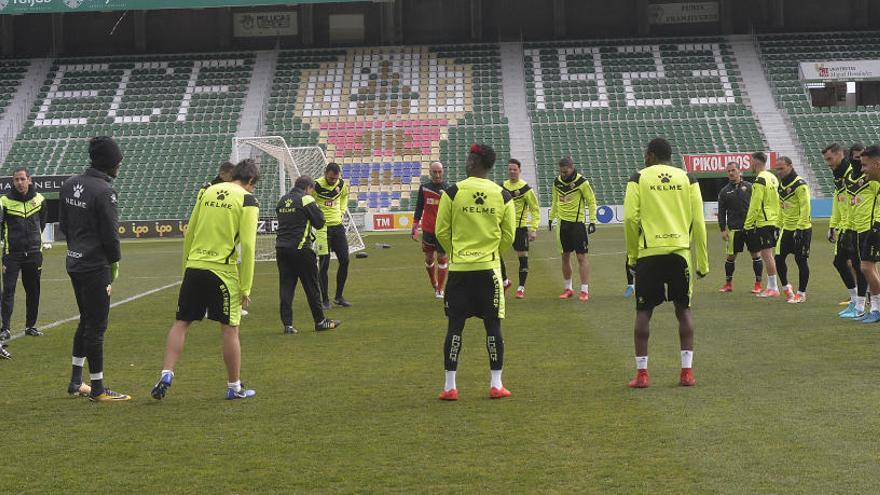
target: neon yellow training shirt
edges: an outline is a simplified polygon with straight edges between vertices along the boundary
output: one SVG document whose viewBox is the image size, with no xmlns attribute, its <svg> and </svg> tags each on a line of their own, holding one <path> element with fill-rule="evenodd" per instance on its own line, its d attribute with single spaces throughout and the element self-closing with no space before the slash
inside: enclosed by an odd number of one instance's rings
<svg viewBox="0 0 880 495">
<path fill-rule="evenodd" d="M 333 226 L 342 224 L 343 216 L 348 207 L 349 185 L 341 178 L 331 187 L 324 176 L 315 180 L 315 191 L 313 195 L 317 202 L 325 218 L 327 226 Z"/>
<path fill-rule="evenodd" d="M 186 232 L 184 242 L 183 269 L 192 268 L 228 272 L 237 272 L 242 295 L 249 295 L 252 287 L 254 267 L 256 234 L 259 215 L 258 202 L 254 196 L 238 184 L 230 182 L 216 184 L 206 189 L 193 209 Z M 241 264 L 238 266 L 238 251 L 236 247 L 241 244 Z"/>
<path fill-rule="evenodd" d="M 801 230 L 811 228 L 811 215 L 810 192 L 807 183 L 801 178 L 794 173 L 789 177 L 780 179 L 779 192 L 781 203 L 781 228 L 784 230 Z"/>
<path fill-rule="evenodd" d="M 677 254 L 685 258 L 690 266 L 690 252 L 692 249 L 696 262 L 697 272 L 702 275 L 708 274 L 709 268 L 707 245 L 707 234 L 703 210 L 703 204 L 699 184 L 688 176 L 682 169 L 668 165 L 659 164 L 647 167 L 633 175 L 627 185 L 624 204 L 625 214 L 624 220 L 628 263 L 633 267 L 638 259 L 656 255 Z"/>
<path fill-rule="evenodd" d="M 515 233 L 515 209 L 510 194 L 489 179 L 470 177 L 448 188 L 441 197 L 436 220 L 435 235 L 449 256 L 449 271 L 468 271 L 500 269 L 500 253 L 510 248 L 513 242 Z"/>
<path fill-rule="evenodd" d="M 596 198 L 588 180 L 576 172 L 574 178 L 567 182 L 561 177 L 556 177 L 553 184 L 551 206 L 549 218 L 572 222 L 582 222 L 586 223 L 584 213 L 585 206 L 589 211 L 589 223 L 596 223 Z"/>
<path fill-rule="evenodd" d="M 878 200 L 877 196 L 880 191 L 880 182 L 870 180 L 863 174 L 851 183 L 849 191 L 851 195 L 851 201 L 852 207 L 849 228 L 858 233 L 866 232 L 871 229 L 874 223 L 878 221 L 880 214 L 878 210 Z"/>
<path fill-rule="evenodd" d="M 768 171 L 764 170 L 758 174 L 753 184 L 751 200 L 744 224 L 744 229 L 748 230 L 759 227 L 770 226 L 778 226 L 780 203 L 778 190 L 779 182 L 775 175 Z"/>
<path fill-rule="evenodd" d="M 514 183 L 509 180 L 504 181 L 502 187 L 510 193 L 513 199 L 515 208 L 516 228 L 527 227 L 532 231 L 537 231 L 540 219 L 540 211 L 537 197 L 533 188 L 521 179 Z M 528 221 L 526 215 L 527 211 L 529 216 Z"/>
</svg>

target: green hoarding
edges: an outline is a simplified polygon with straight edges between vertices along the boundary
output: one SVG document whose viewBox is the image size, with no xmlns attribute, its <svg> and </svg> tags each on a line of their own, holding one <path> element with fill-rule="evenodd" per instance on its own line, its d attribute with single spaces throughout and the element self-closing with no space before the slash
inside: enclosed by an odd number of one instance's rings
<svg viewBox="0 0 880 495">
<path fill-rule="evenodd" d="M 298 1 L 266 0 L 185 0 L 179 1 L 157 0 L 0 0 L 0 14 L 62 13 L 108 11 L 138 10 L 181 9 L 227 7 L 251 7 L 271 5 L 286 5 L 314 3 L 336 3 L 344 1 L 367 1 L 365 0 L 302 0 Z"/>
</svg>

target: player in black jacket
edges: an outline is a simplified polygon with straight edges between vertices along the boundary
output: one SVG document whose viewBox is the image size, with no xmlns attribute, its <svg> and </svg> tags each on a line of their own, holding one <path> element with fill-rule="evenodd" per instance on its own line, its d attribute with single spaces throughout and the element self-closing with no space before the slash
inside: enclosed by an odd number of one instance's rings
<svg viewBox="0 0 880 495">
<path fill-rule="evenodd" d="M 721 189 L 718 199 L 718 222 L 722 237 L 726 244 L 725 281 L 719 292 L 731 292 L 736 257 L 738 253 L 743 251 L 747 243 L 746 234 L 743 228 L 751 197 L 752 184 L 742 179 L 740 170 L 737 162 L 731 162 L 727 164 L 726 171 L 730 182 Z M 752 259 L 755 282 L 752 290 L 754 294 L 760 293 L 762 289 L 761 284 L 763 269 L 763 264 L 759 252 L 750 252 Z"/>
<path fill-rule="evenodd" d="M 42 263 L 42 232 L 47 220 L 47 211 L 44 197 L 34 190 L 28 168 L 17 168 L 13 174 L 13 189 L 0 199 L 0 234 L 4 240 L 3 257 L 3 282 L 2 303 L 0 309 L 2 316 L 2 328 L 0 328 L 0 339 L 4 340 L 9 339 L 10 320 L 13 312 L 15 294 L 19 271 L 22 276 L 22 281 L 26 294 L 26 335 L 37 336 L 43 335 L 35 326 L 38 314 L 40 297 L 40 279 Z"/>
<path fill-rule="evenodd" d="M 301 176 L 295 180 L 294 189 L 280 199 L 276 209 L 278 224 L 276 239 L 276 258 L 279 274 L 280 315 L 285 334 L 294 334 L 298 332 L 293 326 L 292 303 L 297 282 L 301 280 L 315 324 L 315 329 L 319 331 L 333 329 L 342 323 L 337 320 L 326 319 L 323 312 L 320 289 L 318 282 L 317 257 L 312 247 L 315 238 L 314 229 L 321 229 L 325 223 L 324 215 L 311 195 L 314 191 L 314 180 L 307 176 Z"/>
<path fill-rule="evenodd" d="M 117 393 L 103 386 L 103 338 L 108 325 L 111 285 L 117 276 L 121 252 L 118 231 L 117 194 L 109 183 L 117 176 L 123 156 L 115 141 L 108 137 L 95 137 L 88 142 L 91 166 L 82 173 L 65 181 L 60 191 L 60 228 L 67 240 L 66 268 L 71 280 L 80 314 L 80 321 L 73 339 L 73 367 L 68 393 L 75 396 L 88 394 L 90 401 L 122 401 L 131 399 L 128 395 Z M 89 364 L 91 387 L 82 384 L 82 372 L 86 358 Z"/>
</svg>

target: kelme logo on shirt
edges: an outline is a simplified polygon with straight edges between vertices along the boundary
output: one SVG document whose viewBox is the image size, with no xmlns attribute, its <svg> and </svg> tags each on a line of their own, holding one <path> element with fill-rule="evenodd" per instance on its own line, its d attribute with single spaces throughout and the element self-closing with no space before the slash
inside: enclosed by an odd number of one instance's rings
<svg viewBox="0 0 880 495">
<path fill-rule="evenodd" d="M 73 189 L 73 194 L 74 198 L 80 198 L 84 190 L 84 189 L 83 185 L 79 184 L 75 184 Z"/>
<path fill-rule="evenodd" d="M 217 194 L 216 199 L 219 201 L 223 201 L 229 193 L 227 190 L 219 190 Z"/>
<path fill-rule="evenodd" d="M 650 185 L 649 188 L 650 191 L 682 191 L 684 187 L 680 184 L 670 184 L 672 177 L 669 173 L 662 173 L 658 176 L 661 183 L 659 184 Z"/>
<path fill-rule="evenodd" d="M 293 202 L 291 199 L 287 199 L 285 202 L 285 206 L 286 208 L 290 208 L 292 206 Z"/>
<path fill-rule="evenodd" d="M 486 195 L 482 192 L 478 192 L 480 191 L 474 193 L 473 198 L 474 198 L 474 202 L 478 205 L 482 205 L 484 204 L 486 199 Z"/>
</svg>

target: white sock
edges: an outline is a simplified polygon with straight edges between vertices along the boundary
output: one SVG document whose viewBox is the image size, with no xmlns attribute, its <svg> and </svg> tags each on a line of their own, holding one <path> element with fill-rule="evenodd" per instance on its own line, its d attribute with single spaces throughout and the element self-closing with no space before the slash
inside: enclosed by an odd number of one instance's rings
<svg viewBox="0 0 880 495">
<path fill-rule="evenodd" d="M 572 288 L 572 281 L 571 279 L 567 279 L 564 281 L 564 285 L 565 289 L 571 290 Z"/>
<path fill-rule="evenodd" d="M 581 291 L 584 292 L 588 293 L 589 291 L 589 285 L 587 284 L 581 284 Z"/>
<path fill-rule="evenodd" d="M 161 375 L 170 374 L 173 378 L 174 374 L 173 370 L 170 370 L 164 369 L 161 371 Z"/>
<path fill-rule="evenodd" d="M 499 389 L 503 388 L 501 377 L 502 373 L 502 370 L 490 370 L 491 380 L 490 387 Z"/>
<path fill-rule="evenodd" d="M 872 295 L 870 298 L 871 306 L 871 310 L 874 311 L 880 311 L 880 295 Z"/>
<path fill-rule="evenodd" d="M 89 377 L 91 378 L 89 379 L 93 381 L 98 380 L 103 380 L 103 372 L 99 372 L 101 373 L 90 373 Z"/>
<path fill-rule="evenodd" d="M 692 368 L 693 354 L 693 350 L 681 350 L 681 368 Z"/>
<path fill-rule="evenodd" d="M 628 288 L 634 289 L 634 284 L 628 284 L 627 287 Z"/>
<path fill-rule="evenodd" d="M 866 300 L 866 298 L 862 296 L 857 296 L 856 299 L 855 303 L 857 311 L 861 312 L 865 310 Z"/>
<path fill-rule="evenodd" d="M 73 366 L 84 367 L 85 359 L 85 357 L 75 357 L 75 355 L 72 359 L 72 364 Z"/>
<path fill-rule="evenodd" d="M 638 371 L 639 370 L 643 370 L 641 369 L 647 370 L 648 358 L 648 356 L 637 356 L 636 359 L 636 363 Z"/>
<path fill-rule="evenodd" d="M 445 371 L 445 382 L 444 391 L 452 390 L 457 388 L 456 385 L 456 371 Z"/>
<path fill-rule="evenodd" d="M 774 276 L 768 276 L 768 284 L 767 288 L 771 290 L 778 290 L 777 279 L 777 275 L 772 275 Z"/>
<path fill-rule="evenodd" d="M 853 289 L 848 289 L 848 292 L 850 296 L 850 303 L 855 304 L 857 296 L 857 288 L 851 288 Z"/>
<path fill-rule="evenodd" d="M 519 291 L 523 291 L 524 293 L 524 286 L 520 285 L 521 286 L 518 286 L 517 290 Z"/>
<path fill-rule="evenodd" d="M 783 286 L 783 290 L 788 291 L 786 292 L 790 292 L 792 291 L 792 287 L 791 284 L 785 284 L 787 285 Z"/>
<path fill-rule="evenodd" d="M 228 388 L 232 389 L 233 391 L 237 392 L 241 391 L 241 384 L 240 380 L 238 380 L 234 382 L 228 382 Z"/>
<path fill-rule="evenodd" d="M 800 297 L 805 297 L 806 295 L 805 291 L 798 291 L 798 295 L 802 296 Z"/>
</svg>

